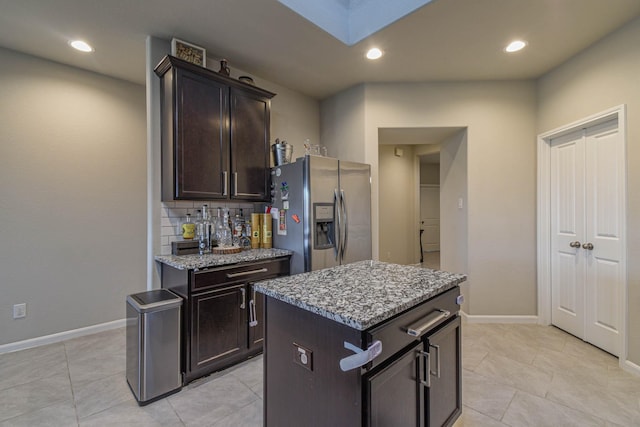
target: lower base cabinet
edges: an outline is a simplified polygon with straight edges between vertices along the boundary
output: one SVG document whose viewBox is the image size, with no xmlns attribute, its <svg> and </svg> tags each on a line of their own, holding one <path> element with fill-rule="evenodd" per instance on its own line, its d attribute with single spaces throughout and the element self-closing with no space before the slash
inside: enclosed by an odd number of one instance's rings
<svg viewBox="0 0 640 427">
<path fill-rule="evenodd" d="M 232 358 L 245 351 L 247 347 L 247 324 L 245 308 L 246 285 L 242 284 L 229 287 L 223 287 L 192 296 L 191 304 L 191 327 L 192 333 L 190 353 L 190 371 L 196 371 L 202 367 L 227 359 Z"/>
<path fill-rule="evenodd" d="M 373 427 L 388 426 L 423 426 L 424 410 L 424 391 L 423 387 L 415 382 L 425 376 L 419 372 L 424 369 L 424 364 L 420 362 L 423 351 L 423 344 L 421 343 L 413 347 L 391 365 L 370 376 L 365 381 L 365 389 L 366 411 L 364 425 Z"/>
<path fill-rule="evenodd" d="M 183 384 L 238 363 L 262 352 L 264 337 L 264 324 L 263 320 L 264 294 L 254 292 L 253 283 L 289 274 L 289 257 L 245 263 L 197 270 L 178 270 L 163 263 L 162 268 L 162 286 L 182 296 L 185 300 L 182 323 L 181 363 L 183 375 Z"/>
<path fill-rule="evenodd" d="M 443 426 L 449 426 L 453 424 L 462 412 L 461 389 L 462 384 L 461 349 L 461 322 L 460 317 L 456 317 L 442 327 L 426 337 L 423 343 L 429 354 L 429 378 L 428 385 L 425 389 L 425 399 L 427 411 L 426 416 L 426 427 Z"/>
<path fill-rule="evenodd" d="M 461 389 L 461 318 L 457 316 L 409 348 L 391 364 L 365 377 L 365 387 L 366 413 L 365 426 L 371 427 L 394 426 L 439 427 L 453 425 L 462 412 Z"/>
<path fill-rule="evenodd" d="M 378 325 L 363 331 L 357 330 L 319 315 L 271 297 L 266 298 L 265 389 L 265 427 L 330 426 L 395 427 L 440 427 L 453 425 L 461 413 L 461 323 L 458 304 L 459 288 L 456 287 Z M 365 350 L 377 341 L 382 342 L 381 354 L 360 368 L 342 371 L 339 365 L 340 360 L 354 353 L 345 344 L 350 343 Z M 408 326 L 421 325 L 419 336 L 408 334 Z M 299 355 L 302 351 L 306 355 L 303 362 Z"/>
</svg>

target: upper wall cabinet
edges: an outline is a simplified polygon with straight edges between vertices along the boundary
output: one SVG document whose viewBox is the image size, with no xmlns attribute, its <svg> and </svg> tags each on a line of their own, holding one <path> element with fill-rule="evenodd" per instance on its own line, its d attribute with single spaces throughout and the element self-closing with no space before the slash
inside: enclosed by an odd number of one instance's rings
<svg viewBox="0 0 640 427">
<path fill-rule="evenodd" d="M 171 56 L 166 56 L 154 70 L 161 79 L 162 154 L 162 201 L 230 199 L 248 201 L 268 201 L 270 197 L 269 145 L 270 135 L 270 100 L 275 94 Z"/>
</svg>

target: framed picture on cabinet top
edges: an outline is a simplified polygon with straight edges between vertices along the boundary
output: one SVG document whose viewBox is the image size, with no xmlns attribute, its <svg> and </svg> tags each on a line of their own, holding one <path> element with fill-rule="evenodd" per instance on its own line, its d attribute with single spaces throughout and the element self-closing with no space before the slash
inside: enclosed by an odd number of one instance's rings
<svg viewBox="0 0 640 427">
<path fill-rule="evenodd" d="M 204 67 L 206 66 L 206 50 L 202 47 L 174 38 L 173 37 L 171 44 L 171 51 L 173 56 Z"/>
</svg>

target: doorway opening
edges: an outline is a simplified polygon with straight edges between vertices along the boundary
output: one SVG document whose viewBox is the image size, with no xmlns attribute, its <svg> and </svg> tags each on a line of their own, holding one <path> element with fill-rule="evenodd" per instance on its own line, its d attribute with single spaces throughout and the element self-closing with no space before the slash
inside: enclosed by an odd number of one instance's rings
<svg viewBox="0 0 640 427">
<path fill-rule="evenodd" d="M 423 127 L 419 128 L 378 128 L 379 155 L 379 256 L 382 261 L 422 266 L 427 268 L 455 270 L 466 264 L 466 190 L 466 127 Z M 457 207 L 459 199 L 462 203 L 461 208 Z"/>
</svg>

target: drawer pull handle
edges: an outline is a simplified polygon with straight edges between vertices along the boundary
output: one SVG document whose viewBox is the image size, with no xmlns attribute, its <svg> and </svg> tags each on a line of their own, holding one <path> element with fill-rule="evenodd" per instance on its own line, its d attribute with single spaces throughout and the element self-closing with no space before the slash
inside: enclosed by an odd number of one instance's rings
<svg viewBox="0 0 640 427">
<path fill-rule="evenodd" d="M 262 268 L 260 269 L 247 271 L 243 272 L 233 273 L 228 273 L 226 274 L 227 278 L 233 278 L 245 276 L 254 274 L 267 272 L 269 270 L 266 268 Z"/>
<path fill-rule="evenodd" d="M 245 309 L 246 296 L 246 292 L 244 288 L 240 289 L 242 297 L 241 306 L 240 304 L 240 309 Z"/>
<path fill-rule="evenodd" d="M 423 363 L 418 362 L 419 368 L 419 372 L 417 378 L 418 382 L 424 387 L 429 388 L 431 387 L 431 378 L 429 373 L 430 367 L 430 354 L 422 350 L 418 350 L 418 357 L 420 357 Z"/>
<path fill-rule="evenodd" d="M 440 378 L 441 373 L 440 352 L 440 347 L 439 345 L 429 344 L 429 347 L 435 349 L 436 359 L 436 370 L 435 372 L 431 371 L 429 366 L 430 374 L 434 375 L 438 378 Z"/>
<path fill-rule="evenodd" d="M 233 172 L 234 178 L 234 183 L 233 196 L 238 196 L 238 174 L 237 172 Z"/>
<path fill-rule="evenodd" d="M 228 182 L 227 175 L 227 171 L 223 171 L 223 175 L 224 187 L 223 196 L 227 196 L 227 190 Z"/>
<path fill-rule="evenodd" d="M 451 312 L 447 310 L 436 310 L 428 315 L 423 319 L 407 327 L 407 334 L 414 337 L 419 337 L 427 331 L 427 330 L 440 321 L 450 316 Z"/>
</svg>

